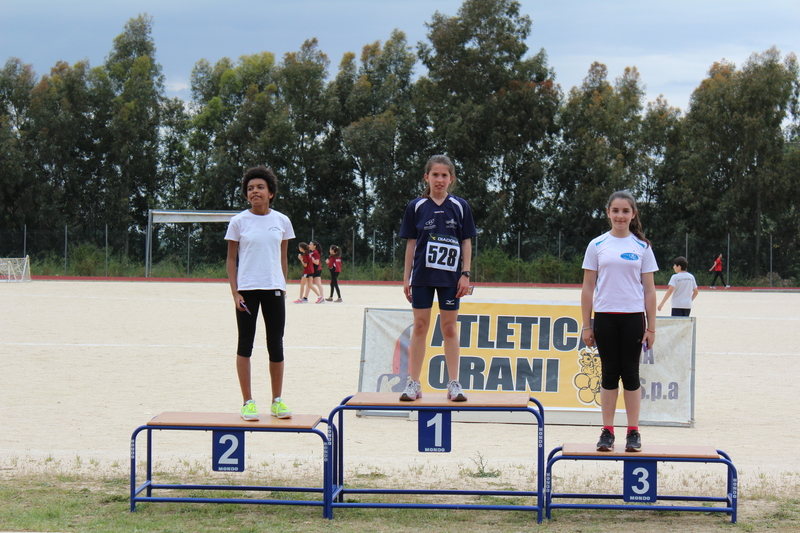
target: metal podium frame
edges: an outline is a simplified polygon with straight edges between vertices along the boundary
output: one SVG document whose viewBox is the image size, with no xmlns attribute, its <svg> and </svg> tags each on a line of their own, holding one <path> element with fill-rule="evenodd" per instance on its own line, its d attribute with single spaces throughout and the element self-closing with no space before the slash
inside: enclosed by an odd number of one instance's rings
<svg viewBox="0 0 800 533">
<path fill-rule="evenodd" d="M 566 444 L 552 450 L 548 456 L 546 471 L 545 501 L 547 517 L 550 520 L 552 509 L 599 509 L 632 510 L 709 512 L 728 513 L 731 517 L 731 522 L 735 523 L 737 519 L 738 495 L 738 473 L 727 453 L 707 446 L 710 453 L 705 452 L 690 456 L 670 456 L 668 450 L 675 447 L 662 446 L 665 452 L 657 455 L 652 453 L 648 454 L 646 446 L 641 452 L 620 453 L 616 452 L 599 452 L 591 454 L 574 453 L 567 455 L 563 454 L 564 447 L 571 446 Z M 554 493 L 552 483 L 552 466 L 560 460 L 620 461 L 659 462 L 718 463 L 727 466 L 727 493 L 725 497 L 699 496 L 657 495 L 657 500 L 670 501 L 703 502 L 724 503 L 724 507 L 715 506 L 667 505 L 626 503 L 620 504 L 553 503 L 553 498 L 592 499 L 623 499 L 623 494 Z M 707 447 L 693 447 L 701 450 Z"/>
<path fill-rule="evenodd" d="M 446 399 L 444 394 L 426 394 L 424 399 L 411 402 L 399 402 L 397 393 L 360 393 L 345 398 L 329 415 L 329 438 L 333 451 L 330 464 L 331 472 L 331 519 L 333 515 L 333 508 L 400 508 L 463 509 L 537 511 L 537 522 L 541 523 L 544 509 L 544 408 L 540 402 L 526 393 L 488 393 L 472 396 L 468 402 L 453 402 Z M 345 487 L 344 476 L 344 420 L 343 413 L 348 410 L 393 411 L 473 411 L 490 412 L 527 411 L 535 417 L 537 422 L 536 452 L 537 472 L 537 491 L 402 489 L 360 489 Z M 476 495 L 537 497 L 536 505 L 508 505 L 474 504 L 346 502 L 343 498 L 346 494 L 413 494 L 436 495 Z M 486 398 L 514 398 L 514 406 L 487 405 Z M 377 405 L 370 403 L 370 398 L 386 398 Z"/>
<path fill-rule="evenodd" d="M 323 517 L 332 518 L 330 504 L 330 441 L 326 433 L 315 427 L 322 423 L 329 425 L 327 420 L 317 415 L 296 415 L 291 419 L 268 419 L 260 423 L 240 420 L 238 414 L 220 413 L 162 413 L 146 424 L 137 428 L 132 434 L 130 447 L 131 459 L 130 499 L 130 511 L 135 512 L 137 502 L 182 502 L 292 505 L 320 506 L 323 510 Z M 287 487 L 263 486 L 184 484 L 162 484 L 153 482 L 152 460 L 153 454 L 153 434 L 154 430 L 181 431 L 223 431 L 312 433 L 320 437 L 323 443 L 323 487 Z M 264 499 L 240 498 L 159 497 L 152 495 L 154 489 L 216 490 L 227 491 L 268 491 L 318 493 L 322 496 L 321 500 Z M 146 480 L 140 486 L 136 487 L 136 467 L 137 459 L 136 448 L 137 436 L 143 431 L 147 432 L 146 470 Z M 159 417 L 181 421 L 177 423 L 159 423 Z M 232 419 L 232 423 L 216 422 L 212 419 L 222 417 Z"/>
</svg>

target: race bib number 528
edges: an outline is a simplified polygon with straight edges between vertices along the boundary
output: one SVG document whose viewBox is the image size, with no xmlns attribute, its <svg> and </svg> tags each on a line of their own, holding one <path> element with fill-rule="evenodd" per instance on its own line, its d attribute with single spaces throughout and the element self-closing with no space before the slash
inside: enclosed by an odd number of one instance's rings
<svg viewBox="0 0 800 533">
<path fill-rule="evenodd" d="M 459 242 L 455 237 L 431 234 L 428 240 L 426 252 L 426 267 L 453 272 L 458 269 L 461 250 Z"/>
</svg>

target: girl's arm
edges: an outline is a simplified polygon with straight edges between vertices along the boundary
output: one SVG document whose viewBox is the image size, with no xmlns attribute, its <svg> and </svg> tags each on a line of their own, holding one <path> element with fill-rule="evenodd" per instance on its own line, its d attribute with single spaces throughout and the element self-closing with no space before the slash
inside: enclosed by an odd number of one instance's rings
<svg viewBox="0 0 800 533">
<path fill-rule="evenodd" d="M 403 285 L 404 293 L 408 301 L 412 302 L 411 293 L 410 280 L 413 263 L 414 254 L 416 246 L 416 239 L 408 239 L 406 248 L 404 264 L 404 276 Z"/>
<path fill-rule="evenodd" d="M 240 305 L 244 301 L 242 295 L 238 292 L 237 269 L 238 241 L 233 241 L 229 240 L 228 245 L 226 263 L 226 270 L 232 294 L 237 310 L 245 311 L 245 308 Z"/>
<path fill-rule="evenodd" d="M 285 282 L 288 280 L 288 240 L 281 240 L 281 267 Z M 284 295 L 287 293 L 284 291 Z"/>
<path fill-rule="evenodd" d="M 657 308 L 660 312 L 664 304 L 674 291 L 674 287 L 673 286 L 669 286 L 669 287 L 661 302 Z"/>
<path fill-rule="evenodd" d="M 582 326 L 582 337 L 584 344 L 590 347 L 594 346 L 595 344 L 591 322 L 594 294 L 597 278 L 597 271 L 585 269 L 581 295 L 581 308 L 583 325 Z"/>
<path fill-rule="evenodd" d="M 654 282 L 654 272 L 642 273 L 642 282 L 644 289 L 645 313 L 646 313 L 647 325 L 643 337 L 643 342 L 647 342 L 650 348 L 654 346 L 656 335 L 656 292 Z"/>
<path fill-rule="evenodd" d="M 466 239 L 461 242 L 462 270 L 465 271 L 469 271 L 471 266 L 471 256 L 472 250 L 471 243 L 471 239 Z M 469 292 L 470 278 L 463 276 L 459 276 L 456 298 L 460 298 L 464 296 Z"/>
</svg>

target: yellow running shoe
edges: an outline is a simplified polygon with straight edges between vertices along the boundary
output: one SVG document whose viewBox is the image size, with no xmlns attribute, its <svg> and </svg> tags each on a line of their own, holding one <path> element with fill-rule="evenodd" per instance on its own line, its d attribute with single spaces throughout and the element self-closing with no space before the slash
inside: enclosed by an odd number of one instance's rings
<svg viewBox="0 0 800 533">
<path fill-rule="evenodd" d="M 271 408 L 271 414 L 276 417 L 280 419 L 286 419 L 292 417 L 292 413 L 280 397 L 278 397 L 273 401 Z"/>
<path fill-rule="evenodd" d="M 255 403 L 253 400 L 249 400 L 241 407 L 241 414 L 242 418 L 246 421 L 255 421 L 259 420 L 259 414 Z"/>
</svg>

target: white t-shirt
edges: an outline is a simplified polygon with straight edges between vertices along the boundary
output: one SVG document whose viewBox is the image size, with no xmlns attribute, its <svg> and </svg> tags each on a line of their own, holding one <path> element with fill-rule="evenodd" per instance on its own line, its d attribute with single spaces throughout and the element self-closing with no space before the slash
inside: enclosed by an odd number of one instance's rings
<svg viewBox="0 0 800 533">
<path fill-rule="evenodd" d="M 644 291 L 641 274 L 659 271 L 652 248 L 632 234 L 624 238 L 613 237 L 609 231 L 590 242 L 587 248 L 582 269 L 597 271 L 597 279 L 593 303 L 594 312 L 627 313 L 645 312 Z"/>
<path fill-rule="evenodd" d="M 672 307 L 680 309 L 692 309 L 692 294 L 697 287 L 695 277 L 691 274 L 687 272 L 679 272 L 672 276 L 668 284 L 674 288 L 672 296 Z"/>
<path fill-rule="evenodd" d="M 286 283 L 281 264 L 281 242 L 295 237 L 290 219 L 281 213 L 271 209 L 267 215 L 256 215 L 247 210 L 236 215 L 231 219 L 224 240 L 238 241 L 238 257 L 237 284 L 238 290 L 286 290 Z"/>
</svg>

